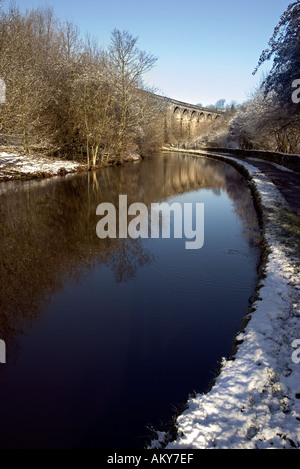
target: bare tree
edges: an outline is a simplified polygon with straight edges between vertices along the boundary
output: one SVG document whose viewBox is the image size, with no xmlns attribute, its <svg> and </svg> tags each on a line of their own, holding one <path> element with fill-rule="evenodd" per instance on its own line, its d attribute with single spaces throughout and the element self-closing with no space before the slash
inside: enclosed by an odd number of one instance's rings
<svg viewBox="0 0 300 469">
<path fill-rule="evenodd" d="M 16 134 L 20 135 L 25 151 L 29 153 L 29 143 L 30 133 L 40 125 L 40 119 L 47 95 L 42 78 L 42 70 L 41 63 L 43 59 L 42 45 L 37 34 L 40 17 L 32 13 L 25 16 L 21 15 L 18 9 L 11 9 L 8 15 L 3 13 L 1 17 L 1 31 L 0 44 L 1 48 L 0 73 L 4 78 L 7 88 L 7 97 L 5 109 L 1 117 L 3 132 L 7 134 Z"/>
<path fill-rule="evenodd" d="M 141 50 L 136 46 L 138 38 L 130 35 L 128 31 L 121 31 L 114 29 L 111 36 L 111 42 L 108 51 L 105 55 L 105 65 L 108 79 L 112 86 L 114 91 L 114 99 L 119 110 L 119 126 L 117 138 L 116 152 L 118 159 L 122 162 L 125 152 L 130 146 L 134 131 L 141 123 L 144 119 L 147 100 L 139 90 L 143 87 L 142 76 L 153 67 L 157 59 L 153 56 Z"/>
<path fill-rule="evenodd" d="M 74 137 L 81 148 L 81 153 L 86 153 L 87 163 L 88 167 L 93 166 L 100 163 L 107 164 L 114 147 L 115 131 L 117 124 L 112 102 L 112 96 L 110 86 L 108 82 L 104 80 L 99 66 L 92 61 L 87 60 L 82 64 L 81 71 L 73 85 L 72 106 L 75 125 L 75 133 Z"/>
<path fill-rule="evenodd" d="M 218 109 L 225 109 L 225 107 L 226 99 L 219 99 L 215 104 L 215 108 Z"/>
<path fill-rule="evenodd" d="M 259 149 L 289 153 L 297 153 L 300 149 L 300 135 L 297 122 L 293 115 L 287 115 L 285 108 L 280 105 L 275 93 L 269 93 L 266 97 L 263 89 L 259 89 L 248 102 L 244 104 L 230 121 L 228 140 L 234 146 L 244 149 Z"/>
<path fill-rule="evenodd" d="M 51 9 L 35 9 L 22 14 L 17 7 L 11 6 L 8 12 L 0 11 L 0 77 L 6 85 L 6 103 L 1 107 L 0 122 L 1 140 L 22 145 L 26 153 L 41 149 L 48 154 L 86 159 L 88 167 L 100 164 L 123 163 L 129 152 L 148 152 L 155 141 L 162 142 L 157 117 L 159 110 L 151 98 L 151 94 L 145 92 L 142 80 L 143 74 L 152 68 L 156 60 L 152 55 L 142 51 L 136 46 L 137 38 L 133 37 L 126 31 L 113 30 L 111 38 L 111 42 L 107 52 L 102 51 L 95 40 L 88 36 L 84 42 L 78 29 L 71 21 L 61 22 L 55 18 Z"/>
</svg>

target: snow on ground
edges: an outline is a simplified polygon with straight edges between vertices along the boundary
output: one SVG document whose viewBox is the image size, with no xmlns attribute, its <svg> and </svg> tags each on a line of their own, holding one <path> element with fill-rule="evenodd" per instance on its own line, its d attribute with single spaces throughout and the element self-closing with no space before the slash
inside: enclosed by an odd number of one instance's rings
<svg viewBox="0 0 300 469">
<path fill-rule="evenodd" d="M 254 303 L 249 323 L 237 338 L 239 345 L 233 360 L 223 358 L 220 372 L 212 389 L 206 394 L 199 394 L 188 400 L 188 409 L 177 418 L 178 436 L 176 440 L 167 444 L 167 449 L 229 449 L 300 448 L 300 286 L 299 235 L 290 214 L 290 209 L 283 197 L 270 180 L 254 166 L 239 161 L 249 173 L 261 199 L 264 221 L 264 234 L 269 250 L 265 267 L 265 276 L 260 282 L 259 296 Z M 38 175 L 47 177 L 77 171 L 79 164 L 69 161 L 37 157 L 29 157 L 11 153 L 0 152 L 0 180 Z M 160 447 L 166 435 L 158 431 L 158 439 L 152 442 L 151 448 Z M 171 149 L 174 151 L 196 153 L 195 151 Z M 223 155 L 229 160 L 237 161 L 232 157 Z M 198 151 L 199 156 L 205 155 L 205 151 Z"/>
<path fill-rule="evenodd" d="M 32 178 L 33 176 L 40 177 L 49 177 L 61 174 L 75 172 L 79 169 L 79 164 L 80 163 L 66 160 L 59 160 L 55 158 L 51 158 L 38 156 L 28 156 L 12 153 L 8 153 L 4 151 L 0 151 L 0 180 L 7 180 L 19 178 Z"/>
<path fill-rule="evenodd" d="M 249 161 L 250 160 L 254 162 L 257 161 L 259 162 L 266 163 L 270 164 L 276 168 L 286 172 L 294 173 L 294 171 L 286 167 L 270 161 L 252 157 L 247 157 Z"/>
<path fill-rule="evenodd" d="M 265 240 L 268 246 L 268 254 L 265 267 L 265 276 L 260 282 L 260 287 L 247 325 L 237 338 L 239 345 L 233 360 L 223 358 L 220 372 L 211 390 L 206 394 L 199 394 L 189 400 L 187 410 L 177 418 L 178 436 L 176 440 L 167 444 L 166 449 L 292 449 L 300 447 L 300 290 L 299 233 L 290 219 L 291 211 L 285 200 L 271 181 L 254 166 L 246 163 L 238 162 L 247 169 L 260 196 L 263 210 Z M 158 439 L 152 442 L 151 448 L 161 447 L 162 436 L 159 432 Z M 236 160 L 228 155 L 228 159 Z"/>
</svg>

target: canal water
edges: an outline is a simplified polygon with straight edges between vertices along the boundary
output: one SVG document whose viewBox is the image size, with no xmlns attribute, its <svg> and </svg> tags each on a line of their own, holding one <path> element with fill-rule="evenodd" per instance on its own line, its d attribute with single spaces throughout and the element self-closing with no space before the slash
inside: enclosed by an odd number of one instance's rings
<svg viewBox="0 0 300 469">
<path fill-rule="evenodd" d="M 142 162 L 103 169 L 99 171 L 42 181 L 3 183 L 0 187 L 0 338 L 6 342 L 7 352 L 6 364 L 0 364 L 0 448 L 63 448 L 128 449 L 145 447 L 153 435 L 151 429 L 164 430 L 186 402 L 189 394 L 207 390 L 223 356 L 230 357 L 234 338 L 242 326 L 255 286 L 260 255 L 258 221 L 248 185 L 237 171 L 225 163 L 184 154 L 160 153 Z M 100 239 L 95 232 L 100 217 L 96 214 L 96 206 L 107 201 L 117 208 L 120 194 L 127 195 L 128 205 L 137 202 L 150 206 L 154 203 L 204 204 L 204 246 L 197 250 L 185 249 L 185 239 L 170 238 Z"/>
</svg>

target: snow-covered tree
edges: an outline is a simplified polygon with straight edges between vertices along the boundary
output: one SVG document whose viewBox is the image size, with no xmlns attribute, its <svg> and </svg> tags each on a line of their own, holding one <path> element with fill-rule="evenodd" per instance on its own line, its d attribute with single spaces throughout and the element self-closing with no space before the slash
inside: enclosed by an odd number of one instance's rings
<svg viewBox="0 0 300 469">
<path fill-rule="evenodd" d="M 289 5 L 287 9 L 281 17 L 279 22 L 275 28 L 272 36 L 269 42 L 269 48 L 263 51 L 261 55 L 257 66 L 253 73 L 254 75 L 261 65 L 265 62 L 273 58 L 273 65 L 271 70 L 264 82 L 264 89 L 266 94 L 272 91 L 276 93 L 277 99 L 284 105 L 290 108 L 291 112 L 299 112 L 299 107 L 295 106 L 292 100 L 292 84 L 295 80 L 300 79 L 300 1 L 298 0 Z"/>
<path fill-rule="evenodd" d="M 248 102 L 243 105 L 233 119 L 230 126 L 230 138 L 241 148 L 269 150 L 290 153 L 298 153 L 300 149 L 300 120 L 299 105 L 292 98 L 296 86 L 300 77 L 300 0 L 297 0 L 289 5 L 275 28 L 269 43 L 269 48 L 262 52 L 257 66 L 253 73 L 254 75 L 264 62 L 273 59 L 273 63 L 271 71 L 263 80 L 259 88 Z"/>
</svg>

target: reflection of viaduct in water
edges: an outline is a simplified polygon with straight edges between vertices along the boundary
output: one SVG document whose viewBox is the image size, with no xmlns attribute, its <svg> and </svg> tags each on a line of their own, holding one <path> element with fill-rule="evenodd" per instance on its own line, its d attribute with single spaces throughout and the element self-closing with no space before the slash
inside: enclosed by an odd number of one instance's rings
<svg viewBox="0 0 300 469">
<path fill-rule="evenodd" d="M 152 174 L 155 174 L 150 184 L 147 184 L 147 173 L 148 161 L 144 161 L 140 168 L 128 166 L 122 172 L 118 172 L 118 180 L 113 182 L 111 176 L 108 172 L 102 174 L 101 179 L 102 187 L 111 184 L 119 188 L 119 193 L 128 193 L 128 203 L 132 203 L 137 201 L 149 204 L 160 201 L 172 196 L 186 192 L 197 190 L 201 188 L 210 189 L 218 193 L 222 190 L 226 190 L 228 175 L 233 172 L 232 168 L 228 165 L 219 165 L 204 158 L 200 158 L 187 154 L 185 155 L 168 152 L 163 157 L 153 158 L 150 161 Z M 106 174 L 110 176 L 109 181 L 103 181 Z M 128 191 L 128 180 L 130 172 L 130 188 Z M 143 189 L 147 186 L 147 192 Z"/>
<path fill-rule="evenodd" d="M 24 324 L 34 322 L 49 298 L 63 286 L 65 281 L 77 280 L 96 265 L 102 263 L 110 266 L 118 282 L 125 281 L 134 277 L 139 268 L 151 261 L 151 257 L 145 248 L 137 240 L 99 239 L 96 234 L 96 208 L 100 202 L 109 202 L 118 207 L 120 194 L 127 194 L 129 204 L 140 201 L 149 207 L 151 203 L 160 202 L 175 195 L 199 189 L 212 189 L 217 195 L 225 190 L 233 202 L 235 210 L 248 228 L 257 226 L 256 214 L 252 203 L 250 189 L 242 181 L 242 176 L 229 165 L 188 154 L 173 154 L 169 152 L 137 164 L 106 168 L 96 172 L 82 173 L 64 180 L 56 179 L 33 182 L 5 184 L 6 191 L 0 192 L 1 221 L 0 228 L 0 337 L 4 340 L 11 354 L 11 346 Z M 249 237 L 257 234 L 249 231 Z"/>
<path fill-rule="evenodd" d="M 176 169 L 169 165 L 166 165 L 164 175 L 162 182 L 164 197 L 168 197 L 176 194 L 204 188 L 212 189 L 219 192 L 222 189 L 226 189 L 226 172 L 217 166 L 212 166 L 211 162 L 200 158 L 193 158 L 189 155 L 183 155 L 177 162 Z"/>
<path fill-rule="evenodd" d="M 222 114 L 225 110 L 215 109 L 211 109 L 179 101 L 158 95 L 154 95 L 156 99 L 163 103 L 166 111 L 166 130 L 180 137 L 198 136 L 204 128 L 221 118 Z"/>
</svg>

